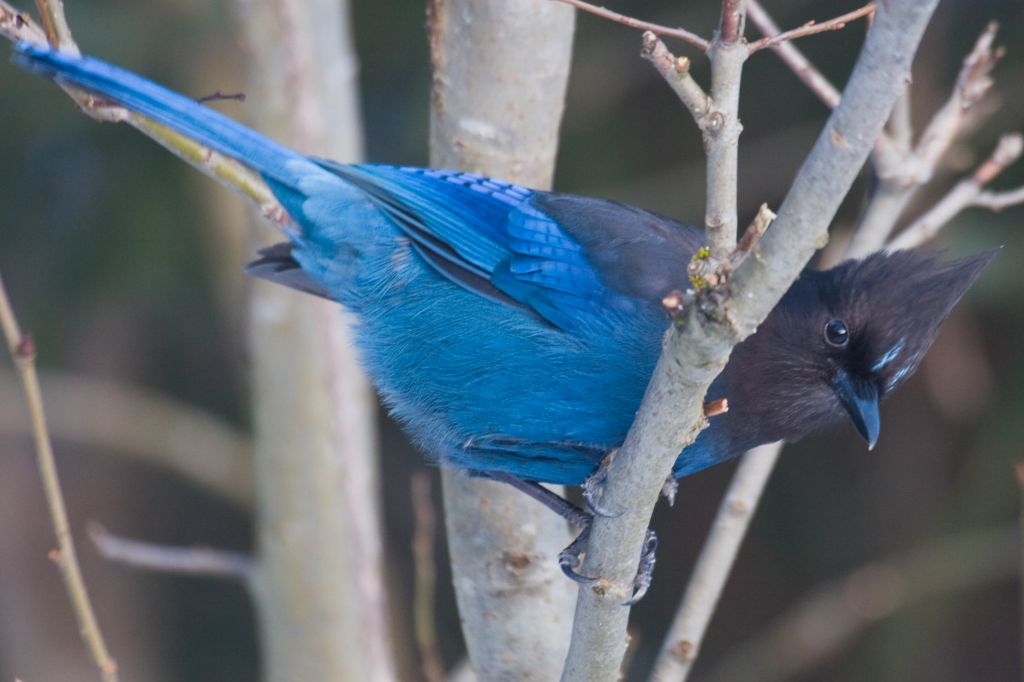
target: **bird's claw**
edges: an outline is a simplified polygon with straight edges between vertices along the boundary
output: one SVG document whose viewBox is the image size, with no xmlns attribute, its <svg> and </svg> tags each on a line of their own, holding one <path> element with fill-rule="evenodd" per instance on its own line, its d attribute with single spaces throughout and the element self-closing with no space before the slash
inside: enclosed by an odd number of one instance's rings
<svg viewBox="0 0 1024 682">
<path fill-rule="evenodd" d="M 611 510 L 600 505 L 604 490 L 604 486 L 607 481 L 609 467 L 617 450 L 612 450 L 603 458 L 597 468 L 587 477 L 582 486 L 582 495 L 588 507 L 595 515 L 607 518 L 615 518 L 622 515 L 623 511 Z"/>
<path fill-rule="evenodd" d="M 559 553 L 558 558 L 559 565 L 564 574 L 570 579 L 582 585 L 589 585 L 595 583 L 597 578 L 586 576 L 577 572 L 582 562 L 583 549 L 589 538 L 590 526 L 588 522 L 577 537 L 564 549 Z"/>
<path fill-rule="evenodd" d="M 623 606 L 632 606 L 639 602 L 646 594 L 651 584 L 656 561 L 656 552 L 658 541 L 656 533 L 652 530 L 648 529 L 645 536 L 639 564 L 633 584 L 633 594 L 630 599 L 624 602 Z"/>
</svg>

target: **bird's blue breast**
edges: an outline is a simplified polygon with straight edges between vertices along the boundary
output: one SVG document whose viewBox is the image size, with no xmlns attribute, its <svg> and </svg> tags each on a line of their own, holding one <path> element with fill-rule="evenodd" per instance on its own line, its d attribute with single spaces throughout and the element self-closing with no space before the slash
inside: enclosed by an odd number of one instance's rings
<svg viewBox="0 0 1024 682">
<path fill-rule="evenodd" d="M 457 466 L 482 471 L 502 470 L 530 480 L 572 484 L 584 480 L 606 451 L 622 443 L 656 361 L 666 321 L 662 313 L 646 306 L 613 310 L 615 333 L 604 326 L 580 327 L 572 333 L 549 324 L 536 315 L 478 295 L 450 281 L 422 258 L 409 238 L 383 214 L 358 226 L 349 225 L 343 241 L 332 237 L 304 239 L 296 258 L 333 296 L 358 312 L 357 338 L 364 363 L 388 405 L 427 452 Z"/>
</svg>

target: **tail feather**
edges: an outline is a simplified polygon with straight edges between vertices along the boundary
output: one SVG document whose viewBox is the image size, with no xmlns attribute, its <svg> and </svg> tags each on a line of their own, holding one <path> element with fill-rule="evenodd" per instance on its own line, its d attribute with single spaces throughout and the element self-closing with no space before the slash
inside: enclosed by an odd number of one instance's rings
<svg viewBox="0 0 1024 682">
<path fill-rule="evenodd" d="M 47 47 L 26 43 L 16 45 L 15 61 L 21 66 L 74 85 L 111 100 L 181 133 L 220 153 L 246 164 L 264 176 L 286 186 L 293 185 L 299 175 L 323 170 L 306 157 L 199 103 L 130 72 L 93 58 L 72 56 Z"/>
</svg>

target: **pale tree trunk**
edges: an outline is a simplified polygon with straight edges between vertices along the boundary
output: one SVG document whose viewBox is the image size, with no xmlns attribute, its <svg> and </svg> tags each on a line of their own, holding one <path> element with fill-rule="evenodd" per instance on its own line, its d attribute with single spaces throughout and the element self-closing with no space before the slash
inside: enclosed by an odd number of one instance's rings
<svg viewBox="0 0 1024 682">
<path fill-rule="evenodd" d="M 259 616 L 267 680 L 391 680 L 395 676 L 383 581 L 375 404 L 368 382 L 356 362 L 350 331 L 337 305 L 262 281 L 252 283 L 250 322 L 259 558 L 254 594 Z M 249 50 L 251 74 L 247 95 L 256 128 L 296 149 L 347 162 L 358 161 L 362 155 L 355 58 L 348 17 L 349 5 L 343 0 L 239 0 L 238 16 Z M 262 221 L 254 229 L 261 244 L 271 235 Z"/>
<path fill-rule="evenodd" d="M 434 72 L 431 129 L 431 166 L 473 171 L 536 188 L 550 187 L 570 60 L 574 15 L 568 7 L 545 0 L 434 0 L 429 23 Z M 554 680 L 560 676 L 568 643 L 576 588 L 558 569 L 556 555 L 571 539 L 567 527 L 548 510 L 506 485 L 470 478 L 459 472 L 442 472 L 449 545 L 455 589 L 471 664 L 481 680 Z"/>
</svg>

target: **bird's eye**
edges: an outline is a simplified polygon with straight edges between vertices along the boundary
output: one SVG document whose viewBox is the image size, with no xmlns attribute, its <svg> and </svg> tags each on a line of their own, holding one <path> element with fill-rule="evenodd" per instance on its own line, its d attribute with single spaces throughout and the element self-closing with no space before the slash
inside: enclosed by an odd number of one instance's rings
<svg viewBox="0 0 1024 682">
<path fill-rule="evenodd" d="M 827 322 L 824 328 L 824 336 L 827 343 L 832 346 L 837 347 L 843 347 L 849 342 L 849 331 L 846 324 L 841 319 L 832 319 Z"/>
</svg>

